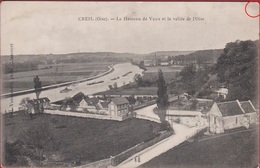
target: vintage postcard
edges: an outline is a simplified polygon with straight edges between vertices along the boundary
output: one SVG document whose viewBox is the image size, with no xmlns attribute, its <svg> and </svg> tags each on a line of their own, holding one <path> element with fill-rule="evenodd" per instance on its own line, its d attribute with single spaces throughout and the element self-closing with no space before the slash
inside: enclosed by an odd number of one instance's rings
<svg viewBox="0 0 260 168">
<path fill-rule="evenodd" d="M 258 85 L 259 11 L 258 2 L 145 2 L 23 2 L 1 2 L 1 65 L 2 69 L 1 82 L 1 167 L 42 167 L 123 168 L 213 168 L 256 168 L 258 164 L 258 128 L 259 124 Z"/>
</svg>

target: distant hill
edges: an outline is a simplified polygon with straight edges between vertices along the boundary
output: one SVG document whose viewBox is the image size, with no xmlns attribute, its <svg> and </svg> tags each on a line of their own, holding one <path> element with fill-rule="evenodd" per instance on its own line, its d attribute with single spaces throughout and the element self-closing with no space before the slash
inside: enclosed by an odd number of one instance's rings
<svg viewBox="0 0 260 168">
<path fill-rule="evenodd" d="M 223 52 L 223 49 L 216 49 L 212 50 L 201 50 L 185 55 L 184 54 L 185 60 L 198 61 L 212 63 L 216 63 L 218 58 L 220 57 Z M 177 57 L 181 57 L 183 56 L 179 56 Z"/>
<path fill-rule="evenodd" d="M 58 62 L 66 61 L 64 62 L 71 60 L 72 62 L 81 61 L 88 61 L 92 62 L 99 61 L 109 61 L 107 62 L 114 61 L 122 61 L 127 60 L 133 58 L 139 58 L 143 56 L 144 55 L 129 53 L 123 53 L 105 52 L 86 52 L 82 53 L 78 53 L 60 54 L 49 54 L 29 55 L 14 55 L 14 61 L 15 63 L 20 62 L 20 63 L 27 62 L 39 62 L 44 63 L 55 62 L 60 63 Z M 1 60 L 3 64 L 6 63 L 10 62 L 10 56 L 3 56 L 2 55 Z"/>
<path fill-rule="evenodd" d="M 158 59 L 167 59 L 169 56 L 172 57 L 180 55 L 186 55 L 194 52 L 196 51 L 155 51 L 157 52 L 153 52 L 148 54 L 144 56 L 144 59 L 154 59 L 156 55 L 157 60 Z"/>
</svg>

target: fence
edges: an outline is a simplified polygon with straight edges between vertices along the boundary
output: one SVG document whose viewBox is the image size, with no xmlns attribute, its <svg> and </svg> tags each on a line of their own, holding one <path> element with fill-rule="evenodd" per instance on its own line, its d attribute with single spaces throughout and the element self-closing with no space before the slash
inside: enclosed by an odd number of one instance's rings
<svg viewBox="0 0 260 168">
<path fill-rule="evenodd" d="M 188 140 L 192 138 L 192 139 L 196 139 L 200 136 L 201 136 L 207 131 L 207 127 L 202 127 L 204 128 L 199 129 L 191 135 L 187 136 L 186 135 L 186 140 Z"/>
<path fill-rule="evenodd" d="M 152 105 L 156 103 L 156 100 L 153 100 L 139 105 L 135 105 L 134 104 L 133 109 L 136 110 Z"/>
<path fill-rule="evenodd" d="M 137 114 L 136 117 L 137 118 L 148 120 L 153 121 L 158 123 L 162 123 L 161 122 L 159 118 L 158 119 L 156 118 L 151 117 L 143 115 Z"/>
<path fill-rule="evenodd" d="M 105 159 L 98 161 L 83 165 L 76 167 L 79 168 L 84 168 L 82 167 L 87 168 L 106 168 L 110 166 L 111 164 L 111 160 L 112 159 L 109 158 Z"/>
<path fill-rule="evenodd" d="M 112 166 L 116 166 L 123 162 L 125 160 L 137 153 L 155 144 L 164 139 L 169 137 L 169 136 L 173 135 L 173 132 L 169 131 L 161 134 L 157 137 L 147 142 L 143 142 L 123 152 L 111 158 L 111 164 Z"/>
<path fill-rule="evenodd" d="M 45 113 L 58 115 L 69 116 L 79 117 L 86 118 L 101 119 L 107 120 L 111 120 L 122 121 L 122 118 L 120 117 L 105 115 L 95 114 L 91 114 L 80 112 L 70 112 L 66 111 L 52 110 L 45 110 L 44 114 Z"/>
</svg>

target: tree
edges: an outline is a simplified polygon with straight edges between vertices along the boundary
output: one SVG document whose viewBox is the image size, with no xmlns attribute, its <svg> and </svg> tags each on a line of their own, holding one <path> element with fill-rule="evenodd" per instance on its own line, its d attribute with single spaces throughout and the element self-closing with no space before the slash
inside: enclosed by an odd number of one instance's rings
<svg viewBox="0 0 260 168">
<path fill-rule="evenodd" d="M 195 86 L 196 91 L 200 90 L 203 86 L 209 79 L 209 76 L 207 70 L 198 70 L 198 71 L 195 76 L 193 83 L 194 88 Z"/>
<path fill-rule="evenodd" d="M 28 114 L 29 114 L 31 120 L 32 118 L 32 114 L 33 116 L 32 111 L 34 109 L 34 105 L 33 105 L 29 103 L 30 99 L 29 97 L 26 97 L 22 99 L 20 103 L 20 107 L 21 106 L 23 111 L 25 112 L 21 113 L 25 115 L 21 115 L 26 118 L 27 118 Z"/>
<path fill-rule="evenodd" d="M 143 82 L 143 80 L 140 74 L 136 74 L 134 77 L 134 81 L 136 82 L 137 86 L 137 88 L 141 86 L 142 86 Z"/>
<path fill-rule="evenodd" d="M 124 80 L 123 85 L 124 90 L 126 88 L 126 84 Z"/>
<path fill-rule="evenodd" d="M 191 101 L 192 103 L 190 107 L 190 110 L 196 110 L 197 108 L 198 101 L 199 100 L 195 99 Z"/>
<path fill-rule="evenodd" d="M 34 112 L 38 113 L 42 112 L 41 111 L 40 107 L 39 98 L 41 91 L 41 87 L 42 89 L 40 78 L 37 76 L 33 79 L 35 91 L 36 94 L 37 104 L 35 109 L 37 110 Z"/>
<path fill-rule="evenodd" d="M 141 68 L 145 68 L 144 61 L 143 60 L 139 62 L 139 67 Z"/>
<path fill-rule="evenodd" d="M 157 86 L 158 84 L 158 89 L 157 93 L 158 97 L 157 102 L 158 111 L 158 115 L 162 123 L 165 122 L 166 112 L 167 109 L 169 104 L 168 100 L 167 89 L 166 83 L 164 78 L 163 73 L 161 69 L 159 69 L 158 75 Z"/>
<path fill-rule="evenodd" d="M 258 47 L 255 42 L 249 40 L 247 41 L 238 41 L 229 43 L 225 46 L 224 51 L 217 61 L 217 71 L 220 82 L 224 82 L 227 84 L 229 92 L 226 99 L 229 100 L 248 100 L 257 101 L 257 89 L 258 89 L 257 85 L 258 51 Z"/>
<path fill-rule="evenodd" d="M 53 136 L 50 128 L 49 127 L 48 123 L 42 123 L 44 122 L 40 123 L 36 126 L 35 125 L 31 126 L 21 134 L 21 138 L 22 142 L 28 146 L 31 146 L 34 150 L 36 156 L 38 157 L 39 161 L 41 161 L 43 160 L 43 156 L 46 150 L 52 150 L 55 145 L 54 142 Z"/>
<path fill-rule="evenodd" d="M 35 91 L 37 100 L 39 99 L 39 96 L 41 92 L 41 87 L 42 89 L 40 78 L 37 76 L 33 79 Z"/>
<path fill-rule="evenodd" d="M 112 85 L 110 85 L 108 86 L 111 91 L 113 89 Z"/>
<path fill-rule="evenodd" d="M 193 80 L 192 84 L 195 90 L 194 98 L 195 97 L 196 97 L 200 94 L 206 94 L 211 92 L 208 92 L 209 88 L 208 90 L 208 85 L 210 81 L 209 78 L 210 80 L 208 73 L 209 73 L 206 68 L 205 70 L 199 69 L 196 73 L 195 78 Z"/>
<path fill-rule="evenodd" d="M 131 104 L 135 104 L 136 101 L 134 95 L 130 95 L 128 98 L 129 103 Z"/>
<path fill-rule="evenodd" d="M 113 88 L 116 89 L 118 88 L 117 83 L 116 81 L 113 85 Z"/>
<path fill-rule="evenodd" d="M 184 84 L 190 93 L 193 94 L 195 91 L 194 82 L 193 82 L 195 78 L 196 74 L 196 70 L 195 65 L 194 67 L 191 63 L 191 65 L 185 66 L 181 72 L 178 74 L 181 76 L 181 80 Z"/>
<path fill-rule="evenodd" d="M 28 97 L 26 97 L 22 99 L 20 103 L 21 107 L 22 105 L 23 110 L 26 110 L 24 111 L 29 112 L 30 104 L 27 102 L 31 99 Z"/>
<path fill-rule="evenodd" d="M 8 142 L 6 141 L 3 146 L 4 148 L 4 152 L 3 165 L 5 166 L 20 167 L 29 166 L 26 158 L 29 153 L 28 151 L 26 152 L 24 151 L 23 144 L 21 141 L 18 140 L 13 143 Z"/>
</svg>

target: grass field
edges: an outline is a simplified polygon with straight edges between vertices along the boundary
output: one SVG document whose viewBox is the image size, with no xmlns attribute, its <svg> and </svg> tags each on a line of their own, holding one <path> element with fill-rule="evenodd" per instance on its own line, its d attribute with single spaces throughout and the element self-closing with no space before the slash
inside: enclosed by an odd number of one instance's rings
<svg viewBox="0 0 260 168">
<path fill-rule="evenodd" d="M 20 138 L 25 130 L 26 130 L 30 127 L 35 127 L 43 123 L 49 124 L 51 132 L 50 132 L 54 137 L 54 142 L 60 145 L 56 145 L 57 149 L 54 151 L 50 151 L 46 154 L 50 155 L 54 153 L 60 157 L 62 162 L 69 163 L 80 158 L 83 163 L 91 162 L 107 158 L 115 155 L 139 143 L 151 138 L 154 134 L 152 133 L 151 126 L 152 125 L 154 129 L 160 130 L 159 124 L 154 122 L 138 119 L 132 119 L 121 122 L 117 121 L 102 120 L 82 118 L 62 116 L 50 115 L 46 114 L 40 115 L 30 121 L 28 117 L 18 114 L 11 118 L 4 116 L 4 131 L 3 133 L 5 140 L 12 142 Z"/>
<path fill-rule="evenodd" d="M 57 64 L 51 65 L 51 68 L 45 69 L 41 69 L 33 71 L 19 72 L 13 74 L 14 80 L 13 87 L 13 91 L 19 91 L 29 89 L 33 89 L 33 78 L 37 75 L 39 76 L 41 81 L 42 81 L 42 86 L 47 86 L 49 85 L 78 80 L 98 75 L 99 74 L 108 70 L 108 66 L 112 64 L 110 63 L 73 63 L 69 64 Z M 3 93 L 9 93 L 10 91 L 10 86 L 11 80 L 8 78 L 10 78 L 10 74 L 4 74 L 3 77 Z"/>
<path fill-rule="evenodd" d="M 163 73 L 164 77 L 164 79 L 165 79 L 167 83 L 169 83 L 174 80 L 176 79 L 176 73 L 183 69 L 183 67 L 182 66 L 178 67 L 164 66 L 156 66 L 152 67 L 146 67 L 147 70 L 144 73 L 143 79 L 146 80 L 152 81 L 156 81 L 158 78 L 158 73 L 159 69 L 161 69 Z"/>
<path fill-rule="evenodd" d="M 172 167 L 177 168 L 185 168 L 189 167 L 196 168 L 239 168 L 253 168 L 257 167 L 258 161 L 258 129 L 253 129 L 248 131 L 222 136 L 211 139 L 189 143 L 178 146 L 146 163 L 139 167 L 146 168 L 159 168 L 161 167 L 168 168 Z"/>
<path fill-rule="evenodd" d="M 154 66 L 152 67 L 146 67 L 147 69 L 144 73 L 142 77 L 142 78 L 144 81 L 148 81 L 150 83 L 148 87 L 147 85 L 140 87 L 135 87 L 136 83 L 129 84 L 131 85 L 129 89 L 126 85 L 126 87 L 121 87 L 117 89 L 110 90 L 98 93 L 96 94 L 99 95 L 157 95 L 158 88 L 157 85 L 158 75 L 158 71 L 160 68 L 163 72 L 164 78 L 167 83 L 169 83 L 175 80 L 176 78 L 176 72 L 177 72 L 183 68 L 182 66 L 177 67 L 163 66 Z"/>
<path fill-rule="evenodd" d="M 95 95 L 157 95 L 157 92 L 158 88 L 156 87 L 145 87 L 131 88 L 127 88 L 125 89 L 122 87 L 119 88 L 114 90 L 110 90 L 98 93 Z"/>
<path fill-rule="evenodd" d="M 160 69 L 164 72 L 168 72 L 181 71 L 183 68 L 183 66 L 153 66 L 149 67 L 146 67 L 147 71 L 145 71 L 149 73 L 150 72 L 158 72 L 159 68 Z"/>
</svg>

